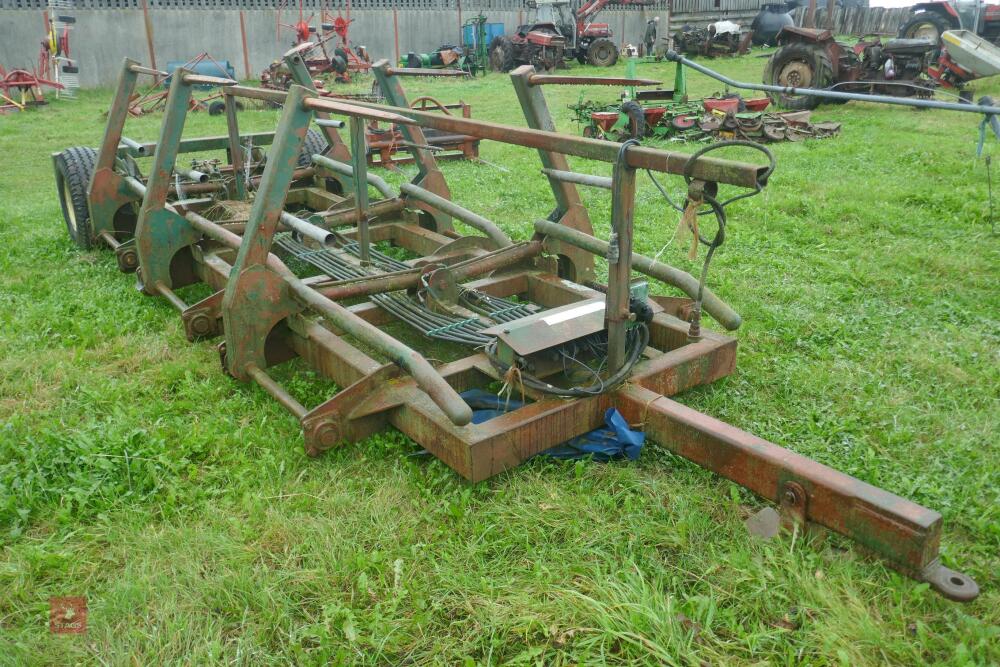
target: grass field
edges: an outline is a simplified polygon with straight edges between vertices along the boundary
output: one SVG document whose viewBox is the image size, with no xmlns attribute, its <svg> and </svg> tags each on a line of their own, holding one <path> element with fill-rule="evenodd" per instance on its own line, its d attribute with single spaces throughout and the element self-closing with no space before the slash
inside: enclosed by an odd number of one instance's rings
<svg viewBox="0 0 1000 667">
<path fill-rule="evenodd" d="M 839 539 L 755 541 L 742 521 L 764 503 L 747 492 L 651 445 L 636 463 L 559 463 L 538 459 L 481 484 L 469 485 L 396 431 L 311 459 L 304 455 L 298 423 L 260 390 L 222 375 L 214 344 L 187 344 L 177 315 L 165 302 L 142 296 L 106 252 L 79 252 L 65 233 L 48 155 L 72 145 L 97 146 L 110 91 L 93 91 L 34 112 L 0 118 L 0 537 L 0 664 L 782 664 L 1000 664 L 1000 451 L 1000 236 L 991 233 L 984 162 L 975 158 L 978 117 L 853 103 L 820 109 L 814 117 L 844 122 L 836 139 L 774 146 L 779 166 L 764 195 L 731 206 L 728 240 L 714 262 L 709 284 L 744 315 L 737 371 L 732 377 L 679 397 L 687 405 L 941 512 L 946 520 L 942 548 L 945 564 L 976 577 L 984 593 L 968 606 L 950 603 Z M 534 152 L 484 143 L 485 164 L 450 163 L 443 167 L 456 199 L 522 240 L 553 204 Z M 475 117 L 523 125 L 507 76 L 493 75 L 473 82 L 408 81 L 409 92 L 473 103 Z M 654 255 L 669 241 L 678 222 L 643 175 L 637 200 L 637 251 Z M 48 598 L 84 594 L 90 604 L 86 635 L 49 635 Z M 560 87 L 547 92 L 560 130 L 578 133 L 566 108 L 579 92 Z M 738 78 L 758 81 L 764 60 L 748 57 L 714 64 Z M 586 191 L 598 236 L 608 235 L 609 197 Z M 223 133 L 221 120 L 200 113 L 189 118 L 188 136 Z M 674 240 L 660 258 L 693 272 L 684 244 Z M 130 137 L 155 139 L 158 117 L 130 121 Z M 274 129 L 277 113 L 243 113 L 246 129 Z M 320 400 L 322 386 L 299 373 L 293 387 L 302 397 Z M 640 74 L 672 81 L 672 65 L 641 65 Z M 713 82 L 692 74 L 688 82 L 697 97 L 719 89 Z M 587 89 L 588 96 L 615 99 L 614 89 Z M 573 167 L 597 173 L 598 165 L 573 159 Z"/>
</svg>

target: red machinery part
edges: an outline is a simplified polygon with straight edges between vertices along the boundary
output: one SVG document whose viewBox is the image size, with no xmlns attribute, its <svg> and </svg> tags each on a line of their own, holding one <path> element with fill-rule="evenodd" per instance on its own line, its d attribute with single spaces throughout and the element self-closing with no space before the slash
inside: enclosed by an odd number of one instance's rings
<svg viewBox="0 0 1000 667">
<path fill-rule="evenodd" d="M 682 130 L 690 129 L 695 126 L 697 122 L 697 117 L 690 115 L 681 115 L 671 118 L 671 124 L 675 129 Z"/>
<path fill-rule="evenodd" d="M 591 118 L 598 127 L 605 133 L 609 132 L 614 125 L 618 120 L 620 115 L 619 112 L 591 112 Z"/>
<path fill-rule="evenodd" d="M 665 107 L 650 107 L 648 108 L 644 108 L 645 123 L 648 128 L 652 128 L 659 124 L 660 121 L 667 111 Z"/>
<path fill-rule="evenodd" d="M 47 86 L 58 89 L 65 88 L 62 84 L 39 77 L 35 74 L 27 70 L 21 69 L 14 69 L 4 75 L 0 82 L 0 87 L 6 92 L 13 88 L 23 91 L 26 91 L 36 87 Z"/>
</svg>

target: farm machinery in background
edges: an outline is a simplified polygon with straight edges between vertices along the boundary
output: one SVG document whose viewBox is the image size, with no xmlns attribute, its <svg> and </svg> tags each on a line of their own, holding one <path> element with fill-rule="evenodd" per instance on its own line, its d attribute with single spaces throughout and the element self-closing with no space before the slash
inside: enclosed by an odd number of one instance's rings
<svg viewBox="0 0 1000 667">
<path fill-rule="evenodd" d="M 206 52 L 202 53 L 187 61 L 171 61 L 167 63 L 166 70 L 155 75 L 151 86 L 141 93 L 134 93 L 129 101 L 128 111 L 131 116 L 136 117 L 162 111 L 166 102 L 172 74 L 179 69 L 196 72 L 201 75 L 231 79 L 235 78 L 235 70 L 228 60 L 217 61 Z M 213 115 L 219 115 L 224 112 L 224 103 L 222 95 L 215 86 L 215 91 L 205 96 L 191 97 L 189 101 L 189 111 L 206 111 Z M 212 85 L 201 85 L 196 87 L 200 91 L 213 91 Z M 243 102 L 238 102 L 239 110 L 243 110 Z"/>
<path fill-rule="evenodd" d="M 1000 49 L 967 31 L 946 31 L 943 36 L 947 48 L 939 48 L 938 44 L 927 39 L 863 39 L 853 46 L 836 41 L 829 30 L 811 29 L 785 26 L 778 35 L 779 49 L 772 54 L 765 67 L 763 83 L 784 88 L 805 88 L 906 97 L 932 97 L 938 86 L 956 90 L 963 99 L 971 99 L 971 92 L 961 90 L 965 84 L 977 78 L 1000 73 Z M 792 109 L 812 109 L 822 102 L 820 97 L 773 91 L 770 96 L 783 106 Z"/>
<path fill-rule="evenodd" d="M 0 114 L 22 111 L 26 108 L 46 104 L 43 88 L 55 89 L 57 95 L 73 98 L 79 86 L 79 69 L 77 63 L 70 58 L 70 35 L 76 21 L 72 16 L 51 14 L 45 11 L 46 32 L 42 40 L 35 69 L 17 68 L 7 70 L 0 66 Z"/>
<path fill-rule="evenodd" d="M 906 39 L 925 39 L 940 47 L 943 43 L 943 35 L 948 30 L 966 30 L 992 43 L 997 43 L 1000 38 L 1000 4 L 988 4 L 982 0 L 937 0 L 930 2 L 918 2 L 911 7 L 912 16 L 902 24 L 898 32 L 898 37 Z"/>
<path fill-rule="evenodd" d="M 824 138 L 839 134 L 840 123 L 811 123 L 810 112 L 764 113 L 771 101 L 766 97 L 757 99 L 744 99 L 737 94 L 720 94 L 700 100 L 690 100 L 687 95 L 683 64 L 677 63 L 673 89 L 649 88 L 640 91 L 639 87 L 657 85 L 657 81 L 635 78 L 636 59 L 630 59 L 625 72 L 629 82 L 617 103 L 606 103 L 584 100 L 582 92 L 579 102 L 569 107 L 582 127 L 582 136 L 617 141 L 649 137 L 663 140 L 682 141 L 748 140 L 763 143 L 779 141 L 799 141 L 809 138 Z"/>
<path fill-rule="evenodd" d="M 7 113 L 21 111 L 28 107 L 46 104 L 42 88 L 47 87 L 57 90 L 62 90 L 64 84 L 39 76 L 36 72 L 25 69 L 13 69 L 9 71 L 0 66 L 0 113 Z"/>
<path fill-rule="evenodd" d="M 410 52 L 401 58 L 400 66 L 410 68 L 439 69 L 449 68 L 460 70 L 471 76 L 481 73 L 485 76 L 489 68 L 488 43 L 488 27 L 498 26 L 502 35 L 503 24 L 487 24 L 487 17 L 481 14 L 463 23 L 463 44 L 459 46 L 449 44 L 443 45 L 433 52 L 427 53 Z"/>
<path fill-rule="evenodd" d="M 674 48 L 679 52 L 691 55 L 699 55 L 708 57 L 740 55 L 746 54 L 749 50 L 752 32 L 742 30 L 740 25 L 732 21 L 723 20 L 714 22 L 703 28 L 696 28 L 685 24 L 674 36 Z"/>
<path fill-rule="evenodd" d="M 340 15 L 334 16 L 325 9 L 321 12 L 320 28 L 323 34 L 316 39 L 317 28 L 311 24 L 314 15 L 304 18 L 300 3 L 299 21 L 293 24 L 280 23 L 280 11 L 277 25 L 292 30 L 295 36 L 293 46 L 298 47 L 309 44 L 309 48 L 302 51 L 308 70 L 315 79 L 332 75 L 336 82 L 349 83 L 353 74 L 370 72 L 371 59 L 364 45 L 353 46 L 349 37 L 349 27 L 353 20 Z M 270 64 L 260 75 L 262 86 L 277 89 L 287 89 L 292 78 L 282 60 Z"/>
<path fill-rule="evenodd" d="M 612 32 L 608 24 L 592 22 L 597 14 L 610 4 L 627 5 L 649 5 L 651 0 L 585 0 L 581 3 L 576 0 L 532 0 L 529 4 L 533 13 L 533 22 L 519 27 L 513 36 L 496 36 L 489 45 L 490 66 L 497 71 L 507 72 L 520 65 L 529 64 L 539 69 L 548 71 L 563 66 L 566 59 L 575 58 L 579 63 L 605 67 L 613 66 L 618 60 L 618 50 L 612 39 Z"/>
</svg>

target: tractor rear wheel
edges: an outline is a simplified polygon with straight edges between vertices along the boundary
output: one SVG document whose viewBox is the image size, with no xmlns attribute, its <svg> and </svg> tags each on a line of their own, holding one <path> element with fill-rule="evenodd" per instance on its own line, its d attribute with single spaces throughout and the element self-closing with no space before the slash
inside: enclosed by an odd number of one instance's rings
<svg viewBox="0 0 1000 667">
<path fill-rule="evenodd" d="M 302 146 L 298 159 L 298 167 L 305 168 L 312 165 L 312 156 L 318 154 L 323 155 L 328 150 L 329 146 L 326 138 L 323 133 L 313 128 L 309 128 Z"/>
<path fill-rule="evenodd" d="M 814 44 L 802 42 L 793 42 L 782 47 L 772 54 L 764 70 L 764 83 L 777 86 L 786 87 L 824 89 L 833 84 L 832 64 L 826 48 L 821 44 Z M 812 110 L 820 103 L 820 98 L 803 95 L 793 95 L 785 93 L 768 93 L 772 100 L 777 104 L 786 108 L 796 110 Z"/>
<path fill-rule="evenodd" d="M 98 154 L 95 149 L 84 147 L 71 147 L 55 156 L 56 182 L 62 210 L 68 233 L 77 246 L 86 250 L 92 248 L 94 244 L 91 227 L 88 200 L 88 191 L 91 178 L 95 169 Z"/>
<path fill-rule="evenodd" d="M 510 38 L 506 36 L 501 35 L 494 38 L 490 44 L 489 49 L 489 60 L 491 69 L 500 72 L 509 72 L 514 66 L 514 45 Z"/>
<path fill-rule="evenodd" d="M 943 32 L 952 29 L 950 22 L 944 17 L 935 12 L 924 11 L 914 15 L 901 26 L 898 32 L 898 37 L 908 39 L 926 39 L 935 44 L 939 43 Z"/>
<path fill-rule="evenodd" d="M 617 62 L 618 56 L 618 52 L 613 42 L 608 39 L 600 38 L 593 41 L 589 46 L 587 50 L 587 60 L 592 65 L 602 67 L 608 67 L 612 66 Z"/>
</svg>

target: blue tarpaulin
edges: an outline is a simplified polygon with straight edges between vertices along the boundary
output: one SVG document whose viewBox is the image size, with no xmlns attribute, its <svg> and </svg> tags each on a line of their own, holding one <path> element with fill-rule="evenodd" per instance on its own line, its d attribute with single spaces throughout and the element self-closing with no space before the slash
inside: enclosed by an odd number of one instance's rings
<svg viewBox="0 0 1000 667">
<path fill-rule="evenodd" d="M 619 411 L 609 407 L 604 416 L 606 428 L 599 428 L 544 451 L 540 454 L 560 459 L 576 459 L 589 458 L 602 462 L 624 458 L 634 460 L 639 457 L 644 443 L 644 432 L 631 430 Z M 524 402 L 513 400 L 507 400 L 484 390 L 474 389 L 460 394 L 473 410 L 473 423 L 479 424 L 524 406 Z"/>
</svg>

